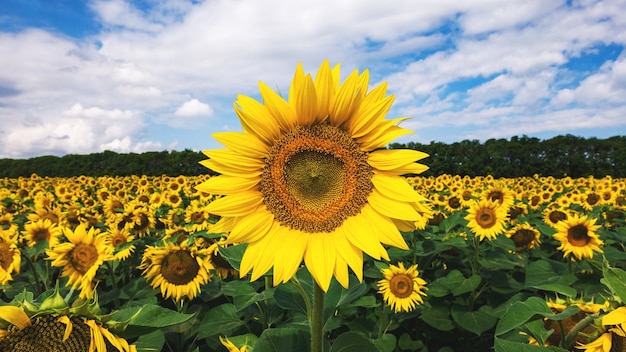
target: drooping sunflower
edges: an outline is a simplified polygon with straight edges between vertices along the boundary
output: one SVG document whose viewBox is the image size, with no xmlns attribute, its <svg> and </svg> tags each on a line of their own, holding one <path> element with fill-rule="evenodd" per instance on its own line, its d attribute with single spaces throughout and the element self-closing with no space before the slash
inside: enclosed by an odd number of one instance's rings
<svg viewBox="0 0 626 352">
<path fill-rule="evenodd" d="M 190 299 L 194 299 L 200 291 L 200 286 L 207 283 L 211 278 L 210 270 L 213 268 L 210 262 L 210 254 L 207 249 L 199 249 L 194 246 L 187 246 L 187 241 L 182 241 L 180 244 L 168 242 L 164 242 L 163 246 L 148 246 L 144 252 L 141 265 L 138 268 L 143 270 L 143 274 L 150 283 L 153 288 L 159 288 L 162 296 L 166 299 L 170 297 L 178 302 L 185 296 Z"/>
<path fill-rule="evenodd" d="M 520 251 L 526 249 L 531 249 L 537 247 L 540 243 L 540 239 L 541 233 L 531 225 L 527 223 L 521 223 L 516 225 L 512 228 L 506 232 L 506 236 L 510 238 L 514 242 L 516 247 L 516 251 Z"/>
<path fill-rule="evenodd" d="M 47 259 L 52 261 L 50 265 L 63 268 L 61 276 L 68 277 L 68 283 L 73 289 L 80 288 L 80 298 L 91 298 L 93 294 L 93 281 L 99 267 L 106 261 L 112 259 L 111 251 L 111 247 L 106 245 L 106 235 L 100 232 L 100 230 L 94 227 L 88 229 L 82 224 L 77 226 L 74 230 L 67 228 L 64 229 L 64 234 L 68 241 L 56 245 L 46 251 Z"/>
<path fill-rule="evenodd" d="M 472 202 L 468 210 L 468 215 L 464 218 L 469 221 L 467 225 L 475 235 L 479 236 L 481 241 L 486 238 L 490 240 L 495 239 L 497 236 L 505 231 L 505 225 L 507 217 L 507 208 L 500 206 L 498 202 L 492 201 L 485 199 Z"/>
<path fill-rule="evenodd" d="M 13 280 L 13 275 L 19 274 L 21 262 L 21 253 L 14 240 L 16 236 L 12 235 L 13 234 L 0 228 L 0 285 L 4 285 Z"/>
<path fill-rule="evenodd" d="M 585 258 L 593 258 L 594 252 L 602 253 L 603 251 L 600 247 L 604 244 L 595 231 L 601 227 L 595 224 L 596 220 L 585 215 L 573 214 L 568 214 L 566 219 L 557 223 L 556 228 L 557 232 L 552 236 L 562 244 L 557 249 L 562 251 L 565 257 L 571 254 L 579 260 Z"/>
<path fill-rule="evenodd" d="M 417 269 L 417 264 L 413 265 L 409 268 L 405 268 L 403 263 L 399 261 L 398 266 L 392 265 L 385 269 L 381 270 L 385 278 L 378 282 L 379 293 L 383 295 L 384 300 L 396 313 L 401 312 L 410 312 L 418 305 L 423 303 L 423 296 L 427 295 L 423 290 L 427 290 L 426 285 L 426 281 L 419 277 L 419 273 Z"/>
<path fill-rule="evenodd" d="M 221 132 L 213 136 L 227 148 L 205 151 L 208 158 L 201 164 L 221 174 L 196 186 L 201 192 L 226 195 L 207 204 L 207 211 L 222 217 L 213 231 L 229 232 L 227 243 L 248 243 L 240 268 L 242 277 L 252 270 L 252 280 L 256 280 L 273 267 L 274 283 L 288 282 L 303 261 L 319 286 L 326 291 L 333 275 L 344 287 L 348 286 L 348 267 L 362 280 L 363 252 L 376 259 L 389 258 L 383 244 L 404 249 L 408 248 L 394 221 L 420 222 L 429 209 L 425 204 L 426 199 L 415 191 L 402 175 L 423 173 L 428 167 L 415 162 L 428 156 L 416 150 L 383 150 L 394 138 L 411 132 L 396 125 L 404 119 L 386 120 L 385 116 L 395 98 L 386 95 L 387 83 L 382 84 L 368 92 L 369 73 L 354 71 L 341 84 L 339 65 L 332 68 L 325 60 L 314 78 L 298 65 L 286 100 L 264 84 L 260 82 L 261 103 L 246 96 L 239 95 L 234 107 L 243 127 L 244 132 Z"/>
<path fill-rule="evenodd" d="M 84 317 L 66 315 L 47 312 L 30 317 L 22 307 L 8 306 L 0 306 L 0 317 L 3 322 L 0 332 L 0 351 L 34 352 L 45 351 L 73 352 L 78 351 L 98 352 L 105 351 L 136 352 L 136 346 L 130 344 L 124 339 L 116 335 L 95 320 Z"/>
</svg>

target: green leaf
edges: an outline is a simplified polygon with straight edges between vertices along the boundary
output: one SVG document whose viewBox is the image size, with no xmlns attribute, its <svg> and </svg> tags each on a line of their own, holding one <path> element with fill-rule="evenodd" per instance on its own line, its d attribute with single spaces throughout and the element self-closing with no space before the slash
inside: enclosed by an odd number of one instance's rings
<svg viewBox="0 0 626 352">
<path fill-rule="evenodd" d="M 395 349 L 397 342 L 397 341 L 396 337 L 392 334 L 386 334 L 373 341 L 373 342 L 377 348 L 378 347 L 381 352 L 393 352 Z"/>
<path fill-rule="evenodd" d="M 468 278 L 464 277 L 460 271 L 456 270 L 451 270 L 442 282 L 449 290 L 455 297 L 461 294 L 475 290 L 479 285 L 481 281 L 481 277 L 478 275 L 473 275 Z"/>
<path fill-rule="evenodd" d="M 226 303 L 218 306 L 208 311 L 200 323 L 199 328 L 198 338 L 204 338 L 221 334 L 227 335 L 245 323 L 244 321 L 240 319 L 237 307 L 233 304 Z"/>
<path fill-rule="evenodd" d="M 355 276 L 350 275 L 349 280 L 349 287 L 346 289 L 334 279 L 332 280 L 328 291 L 326 292 L 324 300 L 324 320 L 327 320 L 337 308 L 344 304 L 348 304 L 354 301 L 358 298 L 364 295 L 367 291 L 367 285 L 363 282 L 359 282 Z"/>
<path fill-rule="evenodd" d="M 464 306 L 454 304 L 451 310 L 451 315 L 455 322 L 462 328 L 479 336 L 484 332 L 492 328 L 495 324 L 497 320 L 496 318 L 480 310 L 476 311 L 467 311 Z"/>
<path fill-rule="evenodd" d="M 245 251 L 247 247 L 247 243 L 243 243 L 245 244 L 240 244 L 231 246 L 223 247 L 219 247 L 219 253 L 234 269 L 239 270 L 242 258 Z"/>
<path fill-rule="evenodd" d="M 449 311 L 447 307 L 443 306 L 436 306 L 426 305 L 424 309 L 420 315 L 420 319 L 421 319 L 429 325 L 438 330 L 443 331 L 450 331 L 454 329 L 452 322 L 449 317 Z"/>
<path fill-rule="evenodd" d="M 534 287 L 538 285 L 553 284 L 569 286 L 574 283 L 577 279 L 575 275 L 569 274 L 567 267 L 564 263 L 544 259 L 529 263 L 526 269 L 525 287 Z"/>
<path fill-rule="evenodd" d="M 624 302 L 626 302 L 626 272 L 620 268 L 611 267 L 605 258 L 603 261 L 603 279 L 600 281 L 605 285 Z"/>
<path fill-rule="evenodd" d="M 338 336 L 333 343 L 329 352 L 382 352 L 379 348 L 366 337 L 358 333 L 354 332 L 347 332 Z"/>
<path fill-rule="evenodd" d="M 150 352 L 157 351 L 161 351 L 163 346 L 165 342 L 165 337 L 163 331 L 159 330 L 155 330 L 155 331 L 139 336 L 137 340 L 133 343 L 136 347 L 138 352 L 143 351 Z"/>
<path fill-rule="evenodd" d="M 127 325 L 126 329 L 123 333 L 125 337 L 133 337 L 142 335 L 160 328 L 168 327 L 184 323 L 195 316 L 195 314 L 184 314 L 152 304 L 148 305 L 138 306 L 122 309 L 113 314 L 111 320 L 107 323 L 113 325 Z"/>
<path fill-rule="evenodd" d="M 289 310 L 297 311 L 307 315 L 307 307 L 304 299 L 301 293 L 296 286 L 297 284 L 290 281 L 286 283 L 280 285 L 275 288 L 274 293 L 274 300 L 278 306 L 284 309 Z"/>
<path fill-rule="evenodd" d="M 561 320 L 573 315 L 579 311 L 578 307 L 574 306 L 569 307 L 560 313 L 554 315 L 543 299 L 536 297 L 531 297 L 523 302 L 517 302 L 512 305 L 501 318 L 496 327 L 495 335 L 501 335 L 521 326 L 530 320 L 537 319 L 544 317 L 553 320 Z"/>
<path fill-rule="evenodd" d="M 310 349 L 310 334 L 303 330 L 292 328 L 277 328 L 264 330 L 254 346 L 254 352 L 272 352 L 295 351 L 306 351 Z"/>
<path fill-rule="evenodd" d="M 498 352 L 545 352 L 549 351 L 558 352 L 567 352 L 567 350 L 558 347 L 550 346 L 547 347 L 531 345 L 524 343 L 510 341 L 496 337 L 494 343 L 495 351 Z"/>
</svg>

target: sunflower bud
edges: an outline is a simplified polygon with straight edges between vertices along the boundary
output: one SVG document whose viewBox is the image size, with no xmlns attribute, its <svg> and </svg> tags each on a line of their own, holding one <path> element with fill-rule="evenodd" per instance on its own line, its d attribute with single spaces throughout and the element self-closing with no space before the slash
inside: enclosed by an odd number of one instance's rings
<svg viewBox="0 0 626 352">
<path fill-rule="evenodd" d="M 39 311 L 43 311 L 52 310 L 58 313 L 67 314 L 69 307 L 68 303 L 64 299 L 59 292 L 59 287 L 58 282 L 52 295 L 44 300 L 39 308 Z"/>
</svg>

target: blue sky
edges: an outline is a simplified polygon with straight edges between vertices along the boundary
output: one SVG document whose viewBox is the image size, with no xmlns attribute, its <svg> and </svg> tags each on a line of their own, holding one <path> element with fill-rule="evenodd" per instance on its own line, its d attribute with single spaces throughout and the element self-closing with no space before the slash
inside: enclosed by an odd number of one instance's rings
<svg viewBox="0 0 626 352">
<path fill-rule="evenodd" d="M 324 59 L 341 64 L 344 77 L 355 69 L 370 70 L 371 88 L 385 80 L 396 99 L 388 118 L 410 117 L 401 125 L 414 131 L 397 142 L 453 142 L 468 139 L 482 140 L 525 135 L 545 139 L 564 134 L 603 138 L 626 134 L 626 1 L 486 0 L 461 1 L 421 0 L 398 0 L 387 2 L 376 0 L 203 0 L 0 0 L 0 157 L 23 158 L 44 155 L 85 154 L 111 149 L 120 153 L 186 149 L 201 150 L 221 147 L 210 135 L 215 132 L 241 129 L 231 105 L 239 93 L 258 98 L 258 80 L 285 92 L 298 62 L 302 62 L 306 71 L 314 73 Z"/>
</svg>

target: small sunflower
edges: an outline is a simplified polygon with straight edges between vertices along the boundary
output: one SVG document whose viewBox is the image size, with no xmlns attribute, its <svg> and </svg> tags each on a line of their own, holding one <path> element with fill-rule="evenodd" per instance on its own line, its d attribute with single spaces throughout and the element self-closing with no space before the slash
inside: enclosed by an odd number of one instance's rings
<svg viewBox="0 0 626 352">
<path fill-rule="evenodd" d="M 527 223 L 518 224 L 506 232 L 506 236 L 510 238 L 514 242 L 516 247 L 516 251 L 520 251 L 526 249 L 531 249 L 537 247 L 540 243 L 540 237 L 541 233 L 536 229 Z"/>
<path fill-rule="evenodd" d="M 550 226 L 554 228 L 557 226 L 560 221 L 566 220 L 568 216 L 568 212 L 563 208 L 559 206 L 548 206 L 542 211 L 543 217 L 544 222 Z"/>
<path fill-rule="evenodd" d="M 416 264 L 406 269 L 401 261 L 398 266 L 392 265 L 385 269 L 381 270 L 385 278 L 378 282 L 379 293 L 383 295 L 384 302 L 391 307 L 396 313 L 401 312 L 410 312 L 418 305 L 423 303 L 423 296 L 427 295 L 423 290 L 427 290 L 426 285 L 426 281 L 419 277 L 419 273 Z"/>
<path fill-rule="evenodd" d="M 326 291 L 333 276 L 346 288 L 349 282 L 348 267 L 362 280 L 363 252 L 376 259 L 389 258 L 384 244 L 409 249 L 393 219 L 417 223 L 430 211 L 425 198 L 416 192 L 401 175 L 422 173 L 427 167 L 415 162 L 428 156 L 416 150 L 384 149 L 393 139 L 411 132 L 396 125 L 405 119 L 386 120 L 385 116 L 395 97 L 386 95 L 386 82 L 369 91 L 369 72 L 353 71 L 341 84 L 339 65 L 333 68 L 325 60 L 314 78 L 298 65 L 286 100 L 264 84 L 260 83 L 262 103 L 246 96 L 239 95 L 234 107 L 245 132 L 223 132 L 213 136 L 227 148 L 205 151 L 209 159 L 200 163 L 219 173 L 196 187 L 199 191 L 227 196 L 214 200 L 206 206 L 208 211 L 223 218 L 216 225 L 223 232 L 229 232 L 227 243 L 248 243 L 240 268 L 242 277 L 252 270 L 252 280 L 256 280 L 273 267 L 274 283 L 286 282 L 293 276 L 303 260 L 319 287 Z"/>
<path fill-rule="evenodd" d="M 106 231 L 106 239 L 105 243 L 110 246 L 115 260 L 124 260 L 128 258 L 135 250 L 135 246 L 129 243 L 133 241 L 135 237 L 129 234 L 128 230 L 124 228 L 120 229 L 113 227 Z"/>
<path fill-rule="evenodd" d="M 92 227 L 87 230 L 86 226 L 81 224 L 74 231 L 66 227 L 64 234 L 69 242 L 61 243 L 47 250 L 46 249 L 47 259 L 52 261 L 51 265 L 57 267 L 63 267 L 61 277 L 68 277 L 68 283 L 73 289 L 80 288 L 80 298 L 91 298 L 93 294 L 93 281 L 99 267 L 106 261 L 112 259 L 110 247 L 106 245 L 106 235 L 100 233 L 99 229 Z"/>
<path fill-rule="evenodd" d="M 223 248 L 228 246 L 225 242 L 225 240 L 219 240 L 221 241 L 216 241 L 209 246 L 208 250 L 211 256 L 210 260 L 215 271 L 217 276 L 221 279 L 225 279 L 232 275 L 237 275 L 238 271 L 232 267 L 228 261 L 222 257 L 219 251 L 219 248 Z"/>
<path fill-rule="evenodd" d="M 0 285 L 5 285 L 14 279 L 12 275 L 19 274 L 21 262 L 21 253 L 14 240 L 15 236 L 12 236 L 10 232 L 0 229 Z"/>
<path fill-rule="evenodd" d="M 497 202 L 481 199 L 482 200 L 475 201 L 469 206 L 468 215 L 464 218 L 469 221 L 467 225 L 475 235 L 479 236 L 481 241 L 486 238 L 490 240 L 496 238 L 497 236 L 505 231 L 505 224 L 507 217 L 507 208 L 501 207 Z"/>
<path fill-rule="evenodd" d="M 199 249 L 194 246 L 188 247 L 185 240 L 179 244 L 165 242 L 163 246 L 148 246 L 145 251 L 143 257 L 142 262 L 138 269 L 143 269 L 143 274 L 151 284 L 153 288 L 159 288 L 164 299 L 171 298 L 178 302 L 185 296 L 190 299 L 194 299 L 200 291 L 200 286 L 205 284 L 209 281 L 211 276 L 210 271 L 213 268 L 210 262 L 210 254 L 207 249 Z"/>
<path fill-rule="evenodd" d="M 24 225 L 24 229 L 21 233 L 23 239 L 29 247 L 34 247 L 32 246 L 47 239 L 49 248 L 57 245 L 62 232 L 61 227 L 57 226 L 57 224 L 52 222 L 48 219 L 40 219 L 36 221 L 29 221 Z"/>
<path fill-rule="evenodd" d="M 572 214 L 574 215 L 568 215 L 566 219 L 558 223 L 556 226 L 557 233 L 552 236 L 562 244 L 557 249 L 562 251 L 565 256 L 572 254 L 576 259 L 580 260 L 584 258 L 593 258 L 594 252 L 603 253 L 600 247 L 604 244 L 595 232 L 601 226 L 595 225 L 596 219 L 587 217 L 586 215 Z"/>
</svg>

